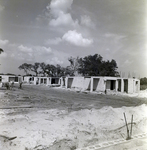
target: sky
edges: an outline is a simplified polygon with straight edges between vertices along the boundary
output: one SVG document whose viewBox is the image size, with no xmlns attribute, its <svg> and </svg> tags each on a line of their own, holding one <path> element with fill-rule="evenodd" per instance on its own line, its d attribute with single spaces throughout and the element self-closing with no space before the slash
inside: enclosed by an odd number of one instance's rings
<svg viewBox="0 0 147 150">
<path fill-rule="evenodd" d="M 4 51 L 4 53 L 0 54 L 0 73 L 7 73 L 21 74 L 25 73 L 17 68 L 24 63 L 34 64 L 36 62 L 43 62 L 54 65 L 58 64 L 64 67 L 69 65 L 68 57 L 84 57 L 90 55 L 98 54 L 102 56 L 105 61 L 114 59 L 117 63 L 119 73 L 139 77 L 147 77 L 147 4 L 147 0 L 0 0 L 0 46 Z"/>
</svg>

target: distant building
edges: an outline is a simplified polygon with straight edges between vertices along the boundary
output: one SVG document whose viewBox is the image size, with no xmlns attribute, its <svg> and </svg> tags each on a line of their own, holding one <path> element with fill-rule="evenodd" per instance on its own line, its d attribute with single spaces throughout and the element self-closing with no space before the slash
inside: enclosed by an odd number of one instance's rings
<svg viewBox="0 0 147 150">
<path fill-rule="evenodd" d="M 46 85 L 61 85 L 61 82 L 60 77 L 34 77 L 34 84 L 37 85 L 43 84 Z"/>
<path fill-rule="evenodd" d="M 0 82 L 9 82 L 13 81 L 14 83 L 18 83 L 21 78 L 22 80 L 22 77 L 21 76 L 9 75 L 0 75 Z"/>
</svg>

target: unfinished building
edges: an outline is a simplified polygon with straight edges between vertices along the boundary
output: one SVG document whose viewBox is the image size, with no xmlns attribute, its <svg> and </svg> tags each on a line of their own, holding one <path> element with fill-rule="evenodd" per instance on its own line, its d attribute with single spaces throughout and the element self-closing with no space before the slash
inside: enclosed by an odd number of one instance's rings
<svg viewBox="0 0 147 150">
<path fill-rule="evenodd" d="M 61 85 L 60 81 L 61 83 L 60 78 L 61 77 L 34 77 L 34 84 L 37 85 L 43 84 L 46 85 Z"/>
<path fill-rule="evenodd" d="M 14 83 L 18 83 L 21 78 L 22 81 L 22 77 L 21 76 L 9 75 L 0 75 L 0 82 L 9 82 L 13 81 Z"/>
<path fill-rule="evenodd" d="M 135 93 L 140 91 L 140 80 L 135 78 L 129 78 L 111 77 L 105 77 L 94 76 L 90 77 L 66 77 L 65 80 L 65 88 L 73 88 L 78 89 L 83 91 L 98 92 L 112 92 L 110 91 L 117 92 L 122 92 L 131 93 Z"/>
</svg>

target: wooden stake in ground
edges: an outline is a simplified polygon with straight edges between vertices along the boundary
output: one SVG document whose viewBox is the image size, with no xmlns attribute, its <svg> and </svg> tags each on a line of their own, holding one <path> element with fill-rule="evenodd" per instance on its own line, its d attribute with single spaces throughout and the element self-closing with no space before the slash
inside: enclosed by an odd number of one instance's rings
<svg viewBox="0 0 147 150">
<path fill-rule="evenodd" d="M 127 140 L 131 139 L 129 134 L 129 130 L 127 122 L 125 112 L 124 114 L 125 121 L 127 130 L 127 136 L 126 140 Z"/>
<path fill-rule="evenodd" d="M 133 116 L 132 114 L 131 124 L 130 137 L 131 139 L 132 133 L 133 121 Z"/>
</svg>

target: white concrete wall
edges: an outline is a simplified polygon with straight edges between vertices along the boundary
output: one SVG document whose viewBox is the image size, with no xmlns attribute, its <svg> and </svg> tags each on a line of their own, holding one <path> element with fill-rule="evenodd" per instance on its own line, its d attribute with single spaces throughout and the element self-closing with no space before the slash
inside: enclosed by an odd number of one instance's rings
<svg viewBox="0 0 147 150">
<path fill-rule="evenodd" d="M 134 83 L 132 78 L 129 78 L 128 81 L 128 93 L 130 94 L 134 93 Z"/>
<path fill-rule="evenodd" d="M 1 78 L 2 76 L 2 82 L 9 82 L 9 76 L 2 75 Z"/>
<path fill-rule="evenodd" d="M 62 77 L 60 78 L 61 82 L 61 87 L 66 87 L 66 78 L 64 77 Z"/>
<path fill-rule="evenodd" d="M 29 83 L 29 79 L 33 77 L 31 76 L 25 76 L 24 78 L 24 82 L 25 82 Z"/>
<path fill-rule="evenodd" d="M 104 78 L 100 78 L 99 83 L 96 89 L 96 91 L 99 91 L 104 92 L 105 90 L 105 83 Z"/>
<path fill-rule="evenodd" d="M 14 83 L 18 83 L 20 79 L 21 80 L 23 81 L 23 77 L 21 76 L 14 76 L 4 75 L 0 75 L 2 80 L 1 82 L 7 82 L 14 81 Z M 15 81 L 16 78 L 18 78 L 18 81 Z"/>
<path fill-rule="evenodd" d="M 118 91 L 118 87 L 119 89 L 119 91 L 122 92 L 132 93 L 137 92 L 140 90 L 140 80 L 131 78 L 127 79 L 127 78 L 108 77 L 92 77 L 88 78 L 80 77 L 66 77 L 65 84 L 66 88 L 79 88 L 83 90 L 90 90 L 91 92 L 95 91 L 99 91 L 103 92 L 107 89 L 111 90 L 111 84 L 113 84 L 113 90 Z M 125 90 L 127 91 L 124 91 Z"/>
<path fill-rule="evenodd" d="M 91 78 L 84 78 L 83 89 L 82 88 L 83 91 L 88 90 L 90 90 L 91 84 Z"/>
<path fill-rule="evenodd" d="M 138 93 L 140 90 L 140 80 L 138 79 L 133 79 L 133 91 L 134 93 Z"/>
<path fill-rule="evenodd" d="M 2 78 L 2 82 L 8 82 L 10 81 L 8 80 L 13 81 L 15 80 L 15 76 L 4 75 L 0 75 Z"/>
<path fill-rule="evenodd" d="M 78 88 L 83 89 L 84 83 L 84 77 L 74 77 L 73 80 L 71 87 L 72 88 Z"/>
</svg>

